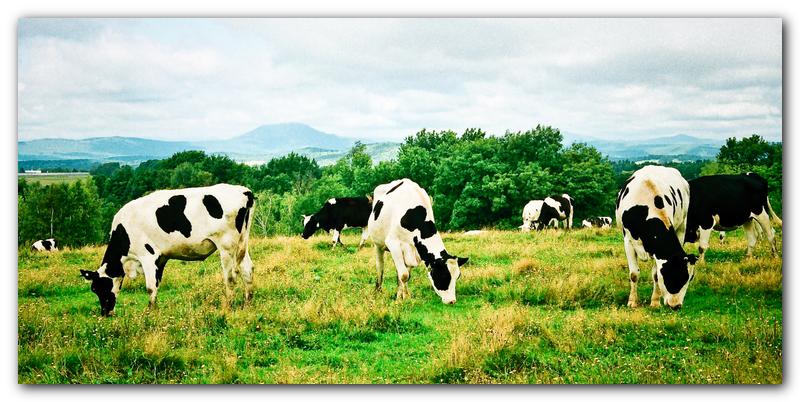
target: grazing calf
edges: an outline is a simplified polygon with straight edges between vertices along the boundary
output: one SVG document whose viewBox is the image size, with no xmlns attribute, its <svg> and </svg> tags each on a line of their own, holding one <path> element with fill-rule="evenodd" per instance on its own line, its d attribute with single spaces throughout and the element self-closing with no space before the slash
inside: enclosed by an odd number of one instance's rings
<svg viewBox="0 0 800 402">
<path fill-rule="evenodd" d="M 38 240 L 31 245 L 31 251 L 58 251 L 56 244 L 55 238 L 49 238 L 51 239 Z"/>
<path fill-rule="evenodd" d="M 362 237 L 358 247 L 360 249 L 363 245 L 367 237 L 367 228 L 370 213 L 372 209 L 372 199 L 366 197 L 354 197 L 332 198 L 325 202 L 321 209 L 311 216 L 303 215 L 303 219 L 304 229 L 302 235 L 303 239 L 308 239 L 318 230 L 322 229 L 333 233 L 333 248 L 338 244 L 342 244 L 340 240 L 340 232 L 344 229 L 350 227 L 358 227 L 362 228 Z"/>
<path fill-rule="evenodd" d="M 624 245 L 629 267 L 630 291 L 628 307 L 638 306 L 637 284 L 640 272 L 637 260 L 647 261 L 651 257 L 656 259 L 652 274 L 654 284 L 651 299 L 651 308 L 660 306 L 659 293 L 663 295 L 665 303 L 674 310 L 680 309 L 690 282 L 694 275 L 694 265 L 698 258 L 694 255 L 687 255 L 682 247 L 686 228 L 686 222 L 690 199 L 690 189 L 688 184 L 676 169 L 658 166 L 646 166 L 635 172 L 626 182 L 618 194 L 616 212 L 617 225 L 621 225 L 624 238 Z"/>
<path fill-rule="evenodd" d="M 610 228 L 612 225 L 612 217 L 591 217 L 582 221 L 582 226 L 586 228 L 590 228 L 594 227 L 599 228 Z"/>
<path fill-rule="evenodd" d="M 564 228 L 572 228 L 573 215 L 572 200 L 567 194 L 562 194 L 564 195 L 548 197 L 543 200 L 533 200 L 527 203 L 523 210 L 523 224 L 519 227 L 524 233 L 532 229 L 541 230 L 550 226 L 558 227 L 558 221 L 564 221 Z"/>
<path fill-rule="evenodd" d="M 704 261 L 704 256 L 709 247 L 709 241 L 712 230 L 722 231 L 731 230 L 743 226 L 748 242 L 746 257 L 751 257 L 759 235 L 759 230 L 765 234 L 773 255 L 777 255 L 777 250 L 772 222 L 782 225 L 782 221 L 773 211 L 768 198 L 768 185 L 765 179 L 755 173 L 747 173 L 738 175 L 716 175 L 699 177 L 689 181 L 692 198 L 689 208 L 685 242 L 690 243 L 699 242 L 700 261 Z M 724 238 L 721 234 L 720 241 Z"/>
<path fill-rule="evenodd" d="M 114 216 L 108 245 L 98 271 L 81 270 L 81 275 L 92 282 L 91 289 L 99 297 L 102 316 L 112 315 L 124 276 L 134 278 L 138 272 L 143 272 L 151 308 L 155 307 L 158 287 L 161 281 L 165 265 L 169 259 L 192 261 L 202 261 L 219 248 L 226 296 L 226 308 L 232 297 L 232 289 L 237 275 L 241 274 L 244 284 L 245 301 L 249 301 L 252 295 L 252 262 L 249 255 L 248 243 L 254 200 L 252 192 L 245 187 L 226 184 L 219 184 L 209 187 L 189 188 L 174 190 L 160 190 L 127 203 Z"/>
<path fill-rule="evenodd" d="M 409 267 L 417 266 L 422 260 L 428 268 L 428 277 L 434 290 L 445 304 L 454 304 L 456 300 L 456 283 L 461 274 L 460 267 L 466 263 L 468 259 L 450 255 L 446 250 L 442 240 L 435 226 L 431 201 L 426 191 L 409 179 L 400 179 L 389 183 L 377 186 L 375 190 L 373 210 L 369 218 L 369 236 L 375 247 L 377 275 L 376 290 L 380 290 L 383 282 L 384 254 L 388 250 L 396 267 L 398 278 L 397 299 L 411 298 L 406 284 L 410 277 Z"/>
<path fill-rule="evenodd" d="M 573 219 L 574 211 L 572 199 L 566 192 L 565 194 L 548 197 L 544 200 L 546 205 L 552 206 L 558 212 L 551 215 L 553 217 L 544 216 L 541 217 L 540 221 L 549 225 L 554 218 L 556 220 L 555 225 L 557 229 L 559 221 L 564 221 L 564 229 L 572 229 L 573 225 Z M 546 209 L 546 207 L 543 207 L 543 215 Z"/>
</svg>

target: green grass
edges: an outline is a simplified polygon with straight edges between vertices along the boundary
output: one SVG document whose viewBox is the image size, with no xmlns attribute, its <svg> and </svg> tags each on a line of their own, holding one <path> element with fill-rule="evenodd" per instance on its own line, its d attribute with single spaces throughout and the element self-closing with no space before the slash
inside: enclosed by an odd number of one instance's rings
<svg viewBox="0 0 800 402">
<path fill-rule="evenodd" d="M 19 249 L 18 379 L 20 383 L 782 383 L 782 259 L 770 256 L 766 244 L 758 243 L 755 260 L 743 260 L 745 245 L 741 231 L 731 233 L 723 246 L 714 240 L 705 265 L 700 266 L 680 312 L 646 307 L 627 309 L 628 274 L 619 230 L 527 233 L 489 231 L 479 236 L 444 235 L 450 253 L 471 257 L 458 284 L 458 304 L 444 306 L 434 293 L 421 266 L 411 270 L 411 300 L 395 302 L 396 273 L 387 254 L 384 291 L 374 292 L 374 254 L 370 246 L 356 252 L 357 233 L 343 235 L 346 248 L 329 249 L 329 235 L 318 235 L 305 242 L 300 237 L 254 238 L 250 247 L 255 266 L 255 294 L 252 304 L 244 307 L 240 285 L 230 312 L 222 309 L 223 288 L 217 254 L 200 263 L 170 261 L 159 292 L 159 308 L 149 312 L 142 276 L 124 283 L 114 318 L 100 318 L 97 298 L 79 277 L 78 269 L 96 269 L 104 248 L 91 247 L 48 254 L 35 254 Z M 649 300 L 652 283 L 646 279 L 639 285 L 639 300 Z M 645 263 L 642 277 L 649 278 L 649 264 Z"/>
<path fill-rule="evenodd" d="M 89 180 L 90 176 L 87 172 L 86 174 L 76 175 L 59 174 L 37 175 L 30 175 L 18 176 L 31 183 L 35 182 L 39 183 L 43 185 L 58 184 L 64 183 L 67 184 L 71 184 L 78 181 L 85 181 Z"/>
</svg>

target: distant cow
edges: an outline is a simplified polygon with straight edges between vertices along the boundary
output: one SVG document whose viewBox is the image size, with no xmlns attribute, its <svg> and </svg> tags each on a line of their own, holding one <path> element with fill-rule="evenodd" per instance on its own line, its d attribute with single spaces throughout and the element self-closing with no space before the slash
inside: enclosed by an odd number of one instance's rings
<svg viewBox="0 0 800 402">
<path fill-rule="evenodd" d="M 560 196 L 556 196 L 548 197 L 543 200 L 532 200 L 524 207 L 522 216 L 523 224 L 519 227 L 524 231 L 529 231 L 532 229 L 540 230 L 550 226 L 558 227 L 558 221 L 564 221 L 564 228 L 572 229 L 573 214 L 572 198 L 565 193 Z"/>
<path fill-rule="evenodd" d="M 665 303 L 674 310 L 680 309 L 690 282 L 694 275 L 694 266 L 697 260 L 696 255 L 687 255 L 682 247 L 686 228 L 686 223 L 690 200 L 690 188 L 686 181 L 676 169 L 659 166 L 646 166 L 636 171 L 626 182 L 618 194 L 616 213 L 617 224 L 621 225 L 624 237 L 624 245 L 629 267 L 630 291 L 628 307 L 638 306 L 637 284 L 640 272 L 637 260 L 647 261 L 651 257 L 656 259 L 652 274 L 654 285 L 651 300 L 651 308 L 660 306 L 659 293 L 663 295 Z"/>
<path fill-rule="evenodd" d="M 51 239 L 38 240 L 31 245 L 31 251 L 58 251 L 56 244 L 55 238 L 49 238 Z"/>
<path fill-rule="evenodd" d="M 782 226 L 782 221 L 773 211 L 768 198 L 768 185 L 765 179 L 755 173 L 747 173 L 738 175 L 716 175 L 699 177 L 689 181 L 692 199 L 689 209 L 685 242 L 690 243 L 699 242 L 700 261 L 704 261 L 704 255 L 708 248 L 712 229 L 719 231 L 732 230 L 742 225 L 748 241 L 747 257 L 751 257 L 759 235 L 759 227 L 771 246 L 772 255 L 776 255 L 777 249 L 772 221 Z M 720 241 L 725 237 L 721 233 Z"/>
<path fill-rule="evenodd" d="M 612 224 L 612 217 L 591 217 L 582 221 L 582 226 L 586 228 L 610 228 Z"/>
<path fill-rule="evenodd" d="M 410 298 L 407 283 L 410 277 L 409 267 L 418 266 L 421 260 L 428 268 L 428 277 L 434 290 L 445 304 L 454 304 L 456 300 L 456 283 L 461 274 L 460 267 L 464 265 L 468 259 L 454 256 L 448 253 L 436 228 L 430 198 L 425 190 L 409 179 L 401 179 L 375 187 L 373 209 L 369 219 L 369 237 L 375 246 L 377 274 L 376 290 L 380 290 L 383 282 L 384 252 L 389 251 L 397 271 L 398 280 L 397 299 Z"/>
<path fill-rule="evenodd" d="M 219 248 L 226 296 L 226 307 L 230 302 L 237 274 L 241 274 L 244 284 L 245 301 L 250 301 L 252 294 L 252 262 L 249 255 L 248 244 L 254 201 L 253 193 L 245 187 L 226 184 L 218 184 L 210 187 L 189 188 L 174 190 L 160 190 L 125 204 L 114 216 L 108 245 L 99 269 L 95 271 L 81 270 L 81 275 L 92 282 L 91 289 L 99 297 L 102 316 L 112 315 L 124 276 L 134 278 L 139 272 L 143 272 L 151 308 L 155 307 L 158 287 L 167 261 L 173 259 L 192 261 L 202 261 Z"/>
<path fill-rule="evenodd" d="M 370 213 L 372 209 L 372 200 L 368 197 L 352 197 L 332 198 L 325 202 L 321 209 L 311 216 L 303 215 L 303 219 L 304 229 L 302 235 L 304 239 L 310 238 L 316 231 L 321 229 L 333 233 L 332 243 L 334 248 L 337 244 L 342 244 L 340 240 L 340 233 L 343 229 L 358 227 L 362 228 L 362 238 L 358 248 L 362 247 L 367 237 L 367 227 Z"/>
</svg>

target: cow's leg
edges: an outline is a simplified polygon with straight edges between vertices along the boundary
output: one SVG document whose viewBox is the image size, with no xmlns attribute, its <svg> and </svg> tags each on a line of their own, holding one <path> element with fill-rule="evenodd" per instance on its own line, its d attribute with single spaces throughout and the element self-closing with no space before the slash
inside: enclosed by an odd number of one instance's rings
<svg viewBox="0 0 800 402">
<path fill-rule="evenodd" d="M 230 247 L 219 247 L 223 281 L 225 289 L 225 299 L 223 302 L 224 309 L 230 309 L 232 298 L 233 300 L 233 289 L 236 279 L 236 271 L 235 273 L 236 266 L 235 253 L 231 252 Z"/>
<path fill-rule="evenodd" d="M 377 245 L 375 245 L 375 249 L 376 267 L 377 274 L 375 286 L 375 291 L 380 291 L 382 286 L 383 281 L 384 267 L 384 256 L 385 250 Z"/>
<path fill-rule="evenodd" d="M 706 251 L 708 250 L 709 246 L 712 229 L 705 229 L 701 227 L 699 229 L 699 240 L 698 238 L 699 245 L 698 247 L 699 259 L 701 263 L 705 263 L 704 256 Z"/>
<path fill-rule="evenodd" d="M 332 242 L 332 248 L 335 248 L 337 244 L 341 244 L 340 237 L 340 231 L 336 229 L 333 229 L 332 231 L 333 235 Z"/>
<path fill-rule="evenodd" d="M 148 260 L 142 260 L 140 262 L 145 279 L 145 284 L 147 292 L 149 296 L 149 303 L 148 308 L 152 309 L 156 308 L 157 295 L 159 282 L 161 277 L 157 277 L 157 272 L 160 271 L 154 261 Z"/>
<path fill-rule="evenodd" d="M 652 269 L 651 274 L 653 281 L 653 290 L 651 296 L 650 308 L 656 308 L 660 307 L 660 289 L 658 285 L 657 272 L 657 265 L 654 265 Z"/>
<path fill-rule="evenodd" d="M 360 242 L 358 246 L 358 250 L 360 250 L 362 248 L 368 237 L 368 227 L 364 227 L 362 231 L 362 236 Z"/>
<path fill-rule="evenodd" d="M 629 268 L 630 291 L 629 298 L 627 303 L 628 307 L 634 308 L 638 306 L 638 301 L 637 284 L 639 277 L 640 269 L 639 269 L 637 256 L 631 240 L 626 235 L 624 241 L 623 241 L 627 259 Z"/>
<path fill-rule="evenodd" d="M 754 224 L 754 229 L 758 230 L 760 228 L 763 233 L 766 237 L 771 247 L 771 251 L 773 256 L 777 255 L 777 247 L 776 245 L 774 229 L 772 228 L 768 213 L 767 214 L 766 210 L 754 218 L 757 224 L 758 225 Z"/>
<path fill-rule="evenodd" d="M 242 279 L 244 284 L 244 291 L 245 303 L 249 303 L 252 298 L 253 293 L 252 289 L 253 285 L 253 264 L 249 254 L 249 250 L 245 249 L 242 259 L 239 263 L 240 270 L 242 275 Z"/>
<path fill-rule="evenodd" d="M 746 258 L 753 258 L 753 250 L 756 244 L 757 240 L 757 234 L 755 231 L 755 224 L 753 220 L 749 218 L 742 226 L 746 236 L 747 242 L 747 247 Z"/>
<path fill-rule="evenodd" d="M 398 243 L 395 242 L 391 243 L 387 243 L 386 245 L 396 266 L 398 285 L 396 298 L 399 300 L 410 298 L 410 294 L 407 287 L 407 283 L 410 277 L 409 270 L 405 263 L 401 245 Z"/>
</svg>

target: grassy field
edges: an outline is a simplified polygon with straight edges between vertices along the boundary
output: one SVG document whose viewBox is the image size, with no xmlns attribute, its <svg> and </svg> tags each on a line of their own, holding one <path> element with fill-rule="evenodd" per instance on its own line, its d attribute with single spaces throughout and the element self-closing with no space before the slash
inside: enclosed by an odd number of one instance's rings
<svg viewBox="0 0 800 402">
<path fill-rule="evenodd" d="M 250 250 L 255 264 L 255 293 L 253 303 L 244 307 L 240 284 L 231 312 L 220 309 L 223 292 L 218 255 L 200 263 L 169 262 L 159 293 L 159 308 L 149 312 L 142 275 L 125 283 L 113 318 L 100 319 L 98 299 L 78 276 L 78 269 L 96 269 L 105 249 L 92 247 L 49 254 L 31 254 L 26 248 L 19 249 L 18 316 L 18 379 L 20 383 L 782 383 L 782 259 L 771 257 L 765 244 L 759 243 L 753 260 L 744 260 L 745 242 L 741 231 L 732 232 L 723 246 L 715 239 L 689 290 L 682 310 L 627 308 L 628 274 L 619 230 L 582 229 L 566 233 L 551 230 L 532 234 L 490 231 L 477 236 L 445 234 L 445 243 L 452 254 L 471 257 L 458 284 L 458 304 L 445 306 L 434 293 L 421 266 L 411 270 L 411 300 L 395 302 L 396 275 L 389 256 L 383 292 L 374 292 L 374 254 L 371 246 L 357 252 L 358 233 L 342 236 L 347 248 L 329 249 L 329 236 L 253 239 Z M 646 279 L 639 287 L 640 300 L 649 300 L 652 282 Z M 643 265 L 642 277 L 649 278 L 649 265 Z"/>
<path fill-rule="evenodd" d="M 69 184 L 78 181 L 86 181 L 91 177 L 88 173 L 84 174 L 63 174 L 29 175 L 21 175 L 18 177 L 25 179 L 28 183 L 37 182 L 43 185 L 58 184 L 64 183 Z"/>
</svg>

